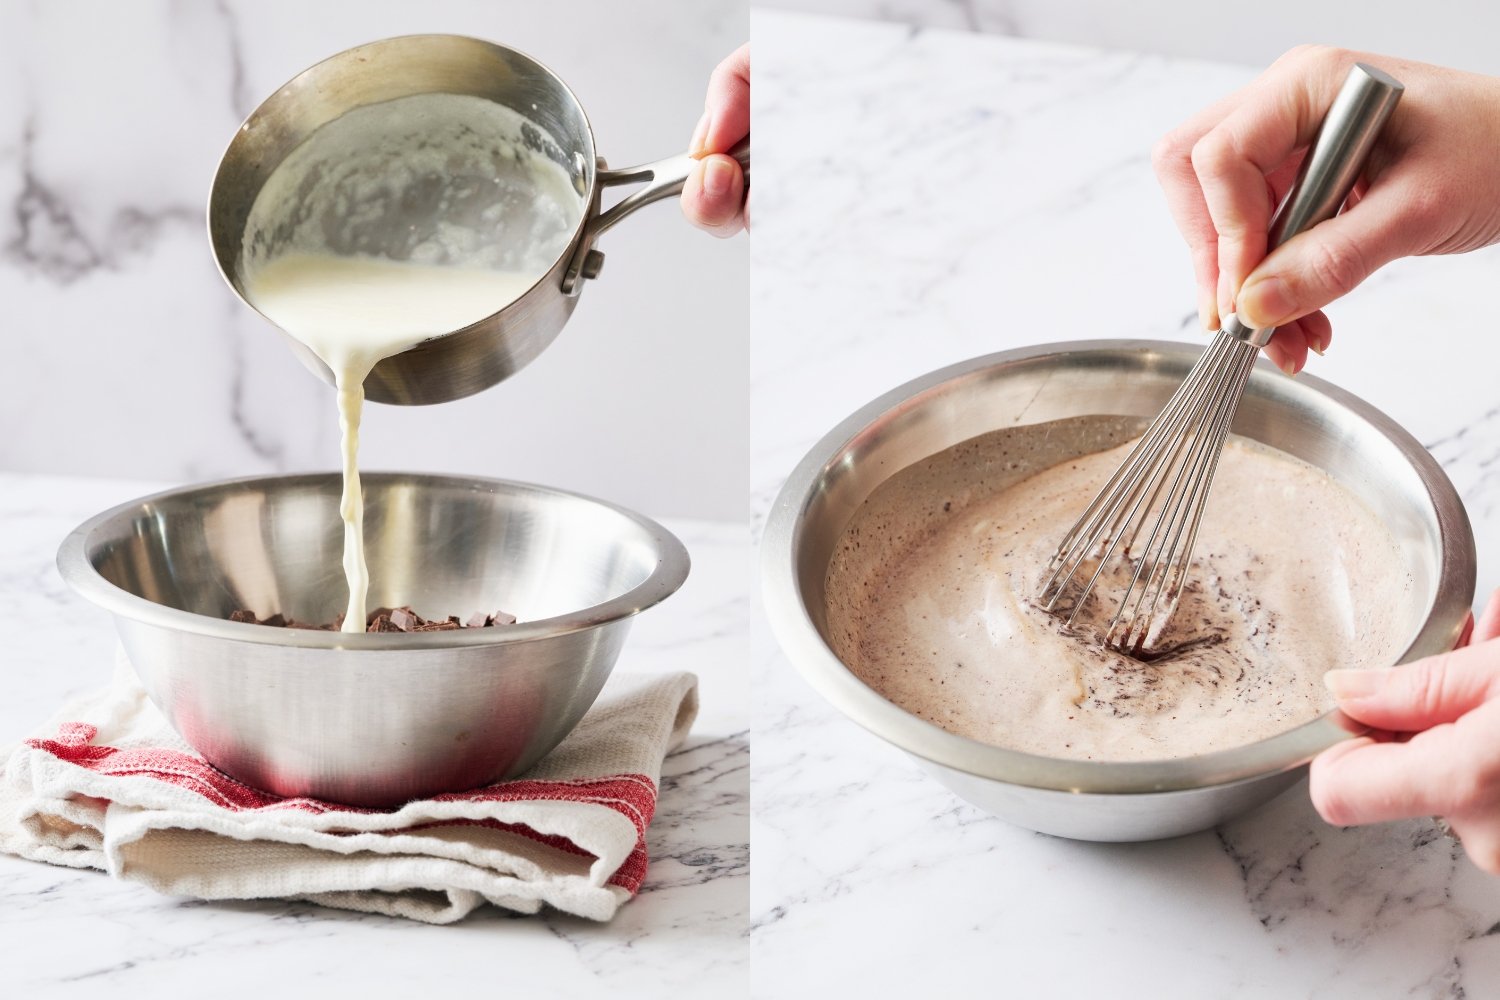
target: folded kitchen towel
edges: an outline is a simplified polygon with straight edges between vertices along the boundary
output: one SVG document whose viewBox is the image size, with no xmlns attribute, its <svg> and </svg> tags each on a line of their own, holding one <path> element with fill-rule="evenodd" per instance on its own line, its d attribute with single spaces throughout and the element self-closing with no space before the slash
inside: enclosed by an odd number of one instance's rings
<svg viewBox="0 0 1500 1000">
<path fill-rule="evenodd" d="M 112 685 L 69 706 L 40 734 L 9 752 L 0 786 L 0 851 L 62 866 L 98 868 L 164 892 L 208 899 L 285 898 L 436 923 L 455 922 L 485 903 L 532 914 L 545 904 L 589 919 L 606 920 L 641 888 L 648 864 L 644 835 L 655 808 L 663 758 L 683 741 L 697 711 L 696 678 L 690 674 L 614 677 L 574 731 L 526 776 L 463 793 L 440 795 L 391 810 L 360 809 L 306 798 L 283 798 L 249 787 L 216 770 L 178 736 L 147 698 L 123 657 Z"/>
</svg>

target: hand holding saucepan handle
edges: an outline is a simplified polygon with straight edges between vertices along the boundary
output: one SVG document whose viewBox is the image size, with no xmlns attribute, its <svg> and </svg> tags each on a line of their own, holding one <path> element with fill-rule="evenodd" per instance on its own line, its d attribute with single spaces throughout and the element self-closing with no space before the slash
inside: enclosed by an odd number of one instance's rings
<svg viewBox="0 0 1500 1000">
<path fill-rule="evenodd" d="M 683 190 L 681 202 L 685 217 L 696 226 L 716 236 L 729 237 L 749 227 L 749 196 L 748 157 L 741 159 L 734 154 L 742 146 L 748 154 L 748 138 L 750 130 L 750 48 L 748 42 L 721 62 L 711 75 L 705 101 L 705 111 L 696 128 L 688 151 L 696 162 Z"/>
</svg>

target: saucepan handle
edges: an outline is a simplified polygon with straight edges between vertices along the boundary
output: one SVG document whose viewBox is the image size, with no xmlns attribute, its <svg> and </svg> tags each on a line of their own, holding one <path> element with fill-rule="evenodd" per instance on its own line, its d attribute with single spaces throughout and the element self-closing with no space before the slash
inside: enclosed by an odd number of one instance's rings
<svg viewBox="0 0 1500 1000">
<path fill-rule="evenodd" d="M 599 189 L 644 182 L 643 186 L 594 216 L 587 224 L 579 255 L 565 277 L 563 291 L 572 293 L 579 277 L 591 278 L 597 275 L 603 256 L 592 247 L 598 237 L 643 206 L 679 195 L 698 160 L 685 152 L 665 159 L 622 169 L 600 169 L 597 176 L 597 185 Z M 750 140 L 747 136 L 727 152 L 741 164 L 748 187 L 750 172 Z"/>
</svg>

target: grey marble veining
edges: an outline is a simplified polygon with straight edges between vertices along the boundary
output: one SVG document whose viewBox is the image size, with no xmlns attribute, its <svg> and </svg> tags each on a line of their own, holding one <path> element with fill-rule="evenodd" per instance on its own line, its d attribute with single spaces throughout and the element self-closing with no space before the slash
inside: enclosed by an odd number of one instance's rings
<svg viewBox="0 0 1500 1000">
<path fill-rule="evenodd" d="M 1479 72 L 1500 73 L 1500 57 L 1489 41 L 1500 28 L 1500 10 L 1486 0 L 1455 0 L 1421 11 L 1399 0 L 1332 0 L 1311 4 L 1298 0 L 1261 0 L 1250 17 L 1243 10 L 1193 0 L 1067 0 L 769 0 L 766 6 L 793 11 L 890 21 L 917 27 L 960 30 L 1194 58 L 1211 58 L 1253 66 L 1265 66 L 1294 45 L 1312 42 L 1408 57 Z"/>
<path fill-rule="evenodd" d="M 1251 77 L 1248 68 L 762 11 L 755 15 L 760 188 L 753 256 L 753 514 L 757 531 L 784 476 L 821 435 L 853 410 L 906 380 L 965 358 L 1037 342 L 1112 336 L 1202 341 L 1195 326 L 1190 264 L 1148 167 L 1150 144 L 1177 121 Z M 1328 827 L 1312 811 L 1304 785 L 1219 830 L 1151 845 L 1095 845 L 1039 836 L 989 817 L 946 792 L 903 755 L 838 715 L 796 674 L 761 623 L 752 637 L 754 703 L 752 944 L 758 995 L 970 996 L 1249 997 L 1500 997 L 1500 881 L 1478 871 L 1428 820 L 1347 830 Z M 1500 273 L 1500 251 L 1397 263 L 1330 309 L 1336 339 L 1310 370 L 1373 402 L 1429 445 L 1455 481 L 1477 524 L 1481 599 L 1500 581 L 1500 540 L 1492 510 L 1499 498 L 1500 417 L 1485 335 L 1470 320 Z"/>
<path fill-rule="evenodd" d="M 0 469 L 186 481 L 276 471 L 338 467 L 334 392 L 301 368 L 270 325 L 235 300 L 214 269 L 205 232 L 206 195 L 219 157 L 242 118 L 293 74 L 340 49 L 381 37 L 418 32 L 461 32 L 510 44 L 546 62 L 573 86 L 594 125 L 600 153 L 618 166 L 658 159 L 684 148 L 701 111 L 708 73 L 747 33 L 746 9 L 735 0 L 695 4 L 690 16 L 669 0 L 627 5 L 581 0 L 564 14 L 544 0 L 310 3 L 293 0 L 137 0 L 124 4 L 28 3 L 0 3 L 0 294 L 6 364 L 0 367 Z M 587 289 L 568 327 L 545 355 L 503 386 L 458 403 L 426 408 L 370 407 L 361 457 L 367 467 L 468 473 L 550 483 L 667 514 L 726 519 L 742 517 L 749 408 L 742 391 L 747 337 L 746 240 L 715 241 L 685 226 L 674 204 L 649 208 L 600 240 L 609 266 Z"/>
<path fill-rule="evenodd" d="M 94 873 L 0 857 L 0 993 L 42 997 L 181 995 L 186 988 L 219 998 L 256 998 L 266 993 L 385 996 L 437 989 L 501 988 L 514 995 L 659 997 L 664 991 L 729 998 L 748 995 L 749 773 L 748 682 L 743 668 L 749 599 L 746 590 L 747 541 L 742 526 L 709 522 L 667 521 L 692 552 L 694 568 L 682 591 L 638 620 L 619 662 L 619 671 L 694 671 L 700 678 L 701 715 L 685 746 L 665 761 L 656 816 L 646 835 L 652 864 L 641 893 L 606 924 L 550 913 L 519 919 L 502 911 L 482 910 L 451 928 L 338 911 L 296 902 L 211 903 L 168 897 Z M 6 697 L 0 700 L 0 744 L 18 739 L 48 718 L 65 699 L 108 681 L 115 642 L 108 615 L 71 594 L 52 567 L 53 554 L 64 535 L 87 515 L 155 489 L 148 483 L 0 473 L 0 608 L 25 626 L 8 640 L 3 657 Z"/>
</svg>

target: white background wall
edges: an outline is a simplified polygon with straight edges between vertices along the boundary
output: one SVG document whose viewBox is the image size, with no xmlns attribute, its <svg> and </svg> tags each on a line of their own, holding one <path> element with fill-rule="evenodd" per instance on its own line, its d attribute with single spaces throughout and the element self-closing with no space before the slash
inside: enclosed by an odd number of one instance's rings
<svg viewBox="0 0 1500 1000">
<path fill-rule="evenodd" d="M 1065 42 L 1261 66 L 1297 43 L 1315 42 L 1396 55 L 1500 75 L 1500 4 L 1492 0 L 1300 0 L 1257 0 L 1253 3 L 1228 3 L 1223 0 L 763 0 L 768 7 L 893 20 L 925 26 L 984 31 Z"/>
<path fill-rule="evenodd" d="M 214 270 L 204 230 L 204 206 L 215 164 L 240 120 L 287 79 L 315 61 L 355 44 L 404 32 L 459 32 L 510 44 L 552 66 L 577 92 L 595 127 L 600 151 L 617 167 L 683 150 L 702 110 L 704 85 L 712 67 L 749 34 L 744 0 L 573 0 L 566 4 L 537 0 L 205 0 L 0 2 L 0 468 L 186 481 L 271 471 L 336 468 L 337 438 L 332 390 L 304 371 L 265 323 L 235 300 Z M 653 514 L 743 519 L 746 509 L 748 449 L 748 251 L 744 237 L 722 244 L 687 227 L 674 203 L 641 212 L 600 241 L 608 261 L 554 346 L 521 374 L 476 398 L 429 408 L 369 407 L 362 465 L 462 472 L 537 481 L 600 495 Z"/>
</svg>

